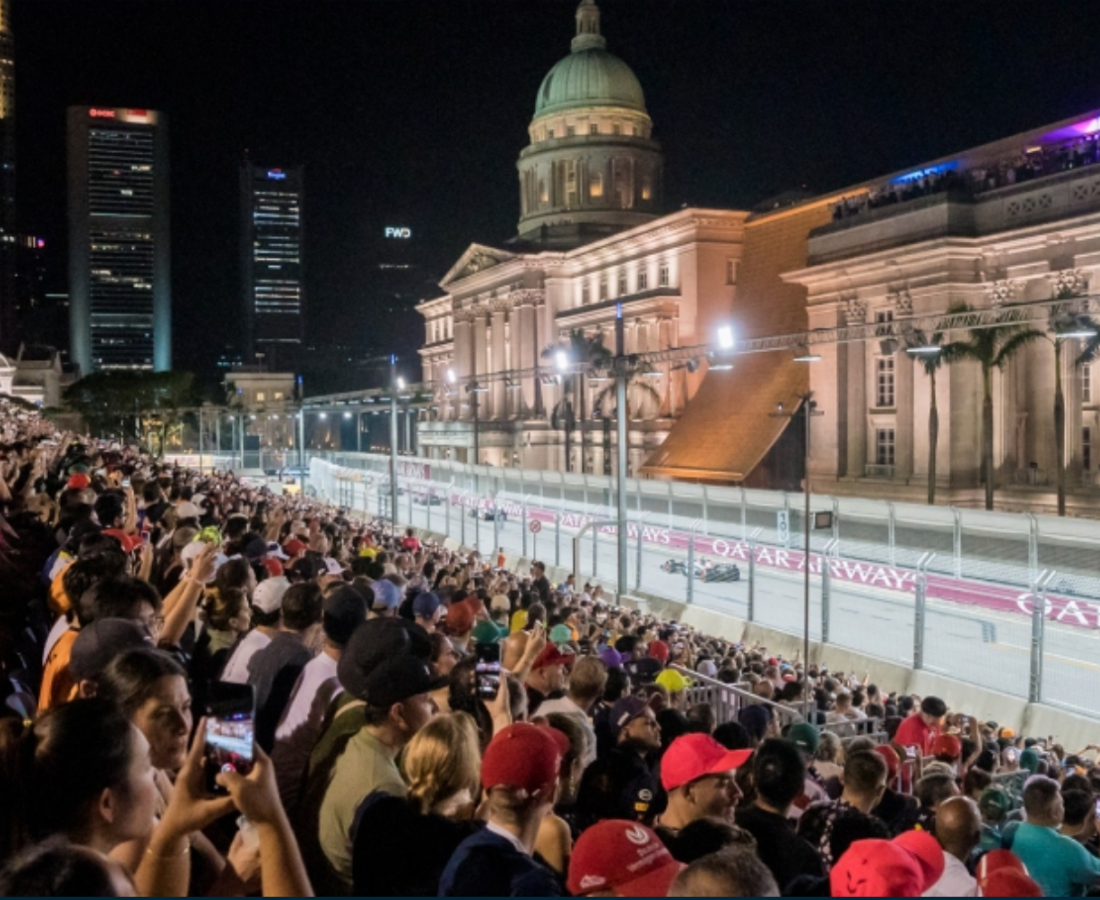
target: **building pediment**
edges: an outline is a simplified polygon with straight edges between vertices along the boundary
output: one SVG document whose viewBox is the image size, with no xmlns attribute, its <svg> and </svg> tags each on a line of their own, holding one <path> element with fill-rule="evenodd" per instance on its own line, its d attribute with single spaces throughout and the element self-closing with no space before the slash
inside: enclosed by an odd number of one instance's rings
<svg viewBox="0 0 1100 900">
<path fill-rule="evenodd" d="M 516 258 L 516 254 L 474 243 L 470 246 L 438 284 L 446 290 L 450 284 L 480 273 Z"/>
</svg>

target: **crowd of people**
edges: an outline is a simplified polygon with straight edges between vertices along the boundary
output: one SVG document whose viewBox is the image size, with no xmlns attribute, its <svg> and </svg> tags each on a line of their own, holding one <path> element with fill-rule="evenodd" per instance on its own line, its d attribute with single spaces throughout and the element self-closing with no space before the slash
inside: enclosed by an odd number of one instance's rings
<svg viewBox="0 0 1100 900">
<path fill-rule="evenodd" d="M 422 542 L 416 533 L 302 497 L 245 486 L 227 472 L 196 472 L 149 459 L 126 447 L 57 433 L 47 421 L 0 401 L 0 890 L 4 896 L 346 895 L 379 896 L 1084 896 L 1100 891 L 1097 746 L 1070 753 L 1051 738 L 1034 739 L 928 696 L 898 695 L 854 672 L 839 672 L 615 605 L 593 584 L 551 583 L 542 564 L 512 573 L 502 560 Z M 701 686 L 733 693 L 734 706 L 708 702 Z"/>
<path fill-rule="evenodd" d="M 869 211 L 935 194 L 951 191 L 959 195 L 970 196 L 1100 162 L 1100 139 L 1095 132 L 1053 145 L 1021 147 L 1017 152 L 1005 155 L 1001 159 L 961 171 L 954 167 L 954 163 L 940 165 L 896 180 L 858 196 L 846 197 L 832 207 L 833 220 L 838 221 Z"/>
</svg>

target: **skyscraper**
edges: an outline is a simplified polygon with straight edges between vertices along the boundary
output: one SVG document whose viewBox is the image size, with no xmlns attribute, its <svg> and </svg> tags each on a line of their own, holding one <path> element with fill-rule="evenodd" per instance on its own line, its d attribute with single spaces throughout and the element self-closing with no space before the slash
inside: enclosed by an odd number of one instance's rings
<svg viewBox="0 0 1100 900">
<path fill-rule="evenodd" d="M 15 156 L 14 81 L 14 44 L 10 15 L 10 0 L 0 0 L 0 347 L 13 353 L 19 342 L 15 277 L 17 248 L 15 192 L 16 161 Z"/>
<path fill-rule="evenodd" d="M 166 115 L 153 110 L 123 108 L 69 107 L 67 128 L 71 356 L 83 374 L 108 369 L 153 369 L 160 371 L 171 369 L 171 320 L 168 139 Z"/>
<path fill-rule="evenodd" d="M 244 359 L 251 364 L 261 353 L 266 365 L 277 365 L 279 357 L 302 344 L 304 328 L 304 301 L 302 257 L 303 168 L 269 168 L 257 166 L 246 157 L 240 171 L 242 313 L 244 325 Z"/>
</svg>

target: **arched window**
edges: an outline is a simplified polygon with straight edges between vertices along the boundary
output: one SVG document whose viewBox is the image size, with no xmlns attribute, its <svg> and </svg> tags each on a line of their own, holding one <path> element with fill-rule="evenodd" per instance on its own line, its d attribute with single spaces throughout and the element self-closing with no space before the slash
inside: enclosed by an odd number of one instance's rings
<svg viewBox="0 0 1100 900">
<path fill-rule="evenodd" d="M 589 183 L 589 194 L 591 198 L 602 198 L 604 194 L 604 186 L 602 173 L 596 172 L 591 175 Z"/>
</svg>

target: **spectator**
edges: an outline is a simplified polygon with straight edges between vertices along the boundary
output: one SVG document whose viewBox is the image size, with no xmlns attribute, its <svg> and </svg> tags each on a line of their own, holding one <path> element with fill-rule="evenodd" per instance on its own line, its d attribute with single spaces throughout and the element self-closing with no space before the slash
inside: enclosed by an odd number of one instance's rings
<svg viewBox="0 0 1100 900">
<path fill-rule="evenodd" d="M 561 758 L 559 745 L 547 730 L 528 723 L 516 723 L 495 735 L 484 755 L 481 771 L 481 782 L 487 796 L 487 826 L 459 844 L 440 878 L 439 896 L 562 896 L 562 886 L 555 872 L 532 856 L 541 820 L 552 811 Z"/>
<path fill-rule="evenodd" d="M 577 824 L 582 830 L 603 819 L 623 819 L 651 823 L 657 811 L 660 784 L 646 758 L 660 748 L 660 729 L 653 711 L 645 701 L 635 696 L 621 698 L 613 707 L 609 717 L 611 734 L 616 743 L 613 748 L 597 757 L 597 761 L 585 770 L 578 794 L 577 809 Z"/>
<path fill-rule="evenodd" d="M 945 870 L 939 880 L 924 892 L 924 896 L 937 897 L 968 897 L 977 895 L 977 883 L 966 868 L 972 853 L 979 843 L 981 835 L 981 819 L 976 802 L 968 797 L 959 796 L 947 800 L 940 805 L 937 815 L 935 836 L 944 851 Z"/>
<path fill-rule="evenodd" d="M 254 627 L 237 642 L 222 671 L 221 681 L 243 684 L 248 683 L 248 664 L 255 653 L 268 646 L 278 633 L 281 620 L 281 610 L 283 598 L 290 587 L 290 582 L 283 576 L 264 579 L 253 592 L 251 621 Z"/>
<path fill-rule="evenodd" d="M 288 589 L 283 597 L 279 631 L 268 646 L 256 652 L 248 662 L 249 682 L 255 691 L 256 725 L 256 742 L 268 752 L 273 748 L 277 725 L 286 708 L 295 685 L 304 668 L 313 658 L 311 647 L 315 639 L 317 627 L 322 621 L 322 590 L 315 584 L 301 584 Z"/>
<path fill-rule="evenodd" d="M 665 841 L 694 820 L 707 817 L 730 819 L 741 793 L 734 778 L 734 772 L 748 760 L 752 753 L 742 750 L 728 751 L 710 736 L 695 733 L 682 736 L 672 743 L 661 760 L 661 783 L 668 796 L 667 808 L 658 819 L 657 832 Z"/>
<path fill-rule="evenodd" d="M 928 696 L 921 701 L 919 713 L 908 717 L 902 722 L 893 738 L 893 742 L 903 747 L 916 746 L 924 756 L 931 755 L 932 744 L 940 733 L 943 719 L 947 711 L 947 705 L 938 697 Z"/>
<path fill-rule="evenodd" d="M 751 853 L 738 850 L 726 850 L 697 860 L 677 875 L 668 892 L 668 897 L 779 897 L 780 892 L 772 874 L 762 862 Z"/>
<path fill-rule="evenodd" d="M 1047 896 L 1083 896 L 1100 882 L 1100 859 L 1091 855 L 1083 846 L 1071 838 L 1058 833 L 1064 822 L 1064 802 L 1057 782 L 1047 776 L 1035 775 L 1028 779 L 1023 792 L 1023 803 L 1026 820 L 1016 831 L 1012 844 L 1012 852 L 1020 858 L 1028 872 Z"/>
<path fill-rule="evenodd" d="M 569 866 L 568 879 L 569 893 L 574 896 L 644 896 L 662 897 L 668 895 L 672 882 L 685 867 L 672 857 L 655 833 L 642 824 L 625 820 L 608 819 L 593 826 L 578 840 Z"/>
<path fill-rule="evenodd" d="M 843 777 L 843 793 L 839 799 L 815 804 L 808 808 L 799 821 L 798 834 L 817 848 L 827 872 L 834 862 L 829 842 L 832 829 L 838 820 L 852 816 L 867 816 L 880 801 L 886 787 L 887 767 L 882 757 L 873 753 L 851 753 L 845 761 Z"/>
<path fill-rule="evenodd" d="M 52 838 L 30 847 L 10 862 L 0 873 L 0 897 L 47 897 L 82 896 L 87 897 L 134 896 L 134 888 L 131 876 L 119 863 L 90 848 L 70 843 L 63 838 Z"/>
<path fill-rule="evenodd" d="M 771 738 L 760 746 L 754 755 L 752 765 L 756 797 L 752 806 L 739 808 L 736 812 L 735 821 L 756 839 L 758 856 L 771 872 L 782 891 L 795 879 L 800 876 L 822 877 L 825 873 L 814 847 L 794 833 L 787 821 L 792 802 L 804 791 L 805 767 L 799 750 L 790 742 Z"/>
<path fill-rule="evenodd" d="M 353 633 L 367 620 L 367 599 L 351 586 L 339 586 L 322 600 L 322 628 L 324 637 L 321 652 L 305 664 L 292 690 L 275 732 L 272 756 L 280 796 L 286 808 L 296 808 L 302 783 L 308 767 L 309 756 L 321 735 L 325 714 L 337 693 L 341 690 L 337 672 L 339 660 Z"/>
<path fill-rule="evenodd" d="M 572 663 L 574 659 L 573 655 L 562 653 L 554 643 L 547 643 L 544 649 L 534 661 L 526 681 L 529 711 L 533 714 L 537 714 L 541 703 L 545 700 L 561 698 L 564 694 L 565 676 L 566 666 Z"/>
<path fill-rule="evenodd" d="M 353 893 L 358 896 L 433 896 L 437 893 L 441 874 L 457 846 L 480 828 L 472 817 L 480 785 L 480 751 L 475 723 L 466 713 L 438 716 L 417 732 L 406 748 L 403 763 L 409 790 L 404 798 L 377 792 L 367 797 L 357 814 L 353 855 Z M 416 865 L 392 864 L 406 855 L 412 847 L 417 849 Z"/>
<path fill-rule="evenodd" d="M 581 761 L 582 770 L 596 760 L 596 736 L 594 728 L 589 718 L 589 713 L 603 694 L 608 678 L 607 670 L 602 661 L 595 657 L 585 656 L 578 660 L 571 671 L 566 695 L 558 699 L 546 700 L 537 706 L 537 714 L 543 716 L 558 713 L 573 716 L 584 729 L 588 737 L 586 743 L 584 755 Z"/>
<path fill-rule="evenodd" d="M 395 761 L 399 752 L 436 713 L 429 692 L 441 687 L 446 680 L 431 674 L 426 664 L 431 641 L 419 626 L 401 619 L 372 619 L 354 632 L 337 665 L 339 681 L 350 696 L 363 702 L 361 728 L 350 738 L 331 766 L 331 778 L 323 766 L 311 772 L 310 785 L 314 798 L 319 793 L 322 798 L 314 820 L 320 850 L 324 858 L 310 861 L 310 879 L 326 893 L 347 893 L 352 885 L 352 840 L 354 816 L 363 798 L 376 791 L 403 798 L 408 790 Z M 307 827 L 312 816 L 308 807 Z"/>
<path fill-rule="evenodd" d="M 1067 789 L 1064 782 L 1062 791 L 1064 810 L 1064 823 L 1061 833 L 1072 838 L 1086 848 L 1094 856 L 1098 855 L 1097 848 L 1097 812 L 1095 796 L 1089 791 L 1077 789 Z"/>
<path fill-rule="evenodd" d="M 853 843 L 832 868 L 829 877 L 833 897 L 857 896 L 876 897 L 919 897 L 936 882 L 943 869 L 942 852 L 934 838 L 924 832 L 909 832 L 891 841 L 876 839 L 860 840 Z"/>
</svg>

